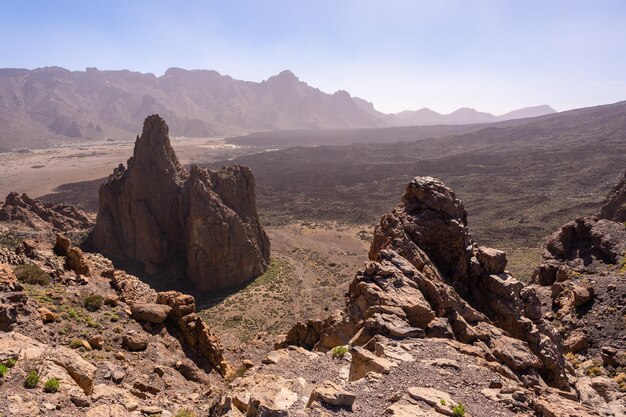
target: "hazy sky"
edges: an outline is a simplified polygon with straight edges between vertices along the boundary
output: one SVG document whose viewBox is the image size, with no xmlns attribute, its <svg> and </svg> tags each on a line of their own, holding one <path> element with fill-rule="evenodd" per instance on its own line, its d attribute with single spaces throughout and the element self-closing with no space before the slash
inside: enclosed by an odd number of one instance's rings
<svg viewBox="0 0 626 417">
<path fill-rule="evenodd" d="M 529 105 L 550 104 L 559 110 L 626 100 L 626 1 L 597 0 L 583 1 L 517 0 L 467 1 L 369 0 L 149 1 L 62 1 L 0 0 L 0 67 L 32 68 L 57 65 L 77 71 L 93 65 L 101 69 L 129 69 L 161 75 L 168 67 L 213 69 L 240 79 L 259 81 L 288 68 L 304 81 L 329 93 L 342 89 L 373 102 L 378 109 L 387 112 L 428 107 L 441 112 L 450 112 L 462 106 L 498 113 Z"/>
</svg>

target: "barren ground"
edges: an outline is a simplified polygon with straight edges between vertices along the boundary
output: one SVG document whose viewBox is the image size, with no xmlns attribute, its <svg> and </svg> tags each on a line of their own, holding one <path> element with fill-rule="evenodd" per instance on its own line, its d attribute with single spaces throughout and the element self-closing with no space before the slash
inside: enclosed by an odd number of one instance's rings
<svg viewBox="0 0 626 417">
<path fill-rule="evenodd" d="M 0 196 L 4 197 L 11 191 L 25 193 L 32 197 L 37 197 L 54 192 L 59 185 L 83 181 L 89 181 L 106 177 L 121 163 L 125 163 L 132 154 L 134 144 L 134 140 L 109 142 L 104 141 L 62 145 L 54 148 L 26 150 L 0 153 Z M 219 138 L 176 138 L 171 141 L 182 163 L 189 164 L 228 159 L 241 154 L 254 152 L 256 148 L 226 144 Z"/>
</svg>

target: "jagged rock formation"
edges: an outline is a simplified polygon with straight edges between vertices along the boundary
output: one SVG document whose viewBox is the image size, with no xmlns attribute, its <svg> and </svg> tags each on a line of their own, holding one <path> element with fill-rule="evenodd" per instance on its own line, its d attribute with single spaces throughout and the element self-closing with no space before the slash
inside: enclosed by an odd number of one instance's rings
<svg viewBox="0 0 626 417">
<path fill-rule="evenodd" d="M 564 281 L 569 275 L 568 270 L 572 269 L 579 272 L 595 270 L 597 266 L 622 264 L 626 253 L 626 228 L 624 216 L 626 212 L 626 173 L 624 177 L 609 193 L 598 215 L 578 218 L 564 225 L 548 239 L 543 256 L 543 262 L 536 270 L 533 276 L 533 281 L 541 285 L 551 285 L 557 281 Z"/>
<path fill-rule="evenodd" d="M 608 195 L 602 208 L 599 213 L 599 217 L 617 222 L 626 222 L 626 171 L 623 177 L 619 183 L 614 187 Z"/>
<path fill-rule="evenodd" d="M 227 167 L 219 171 L 211 171 L 192 166 L 190 173 L 182 167 L 170 143 L 167 124 L 157 114 L 146 118 L 141 137 L 137 138 L 133 156 L 128 161 L 128 167 L 120 165 L 100 188 L 100 208 L 91 241 L 98 250 L 115 259 L 124 259 L 140 262 L 150 274 L 158 267 L 181 261 L 189 279 L 201 292 L 239 285 L 263 273 L 269 264 L 269 240 L 259 223 L 256 211 L 254 177 L 248 168 L 240 166 Z"/>
<path fill-rule="evenodd" d="M 25 194 L 20 195 L 15 192 L 11 192 L 7 196 L 5 201 L 0 209 L 0 221 L 18 223 L 33 229 L 40 231 L 61 231 L 65 232 L 69 231 L 84 230 L 91 228 L 94 224 L 94 217 L 72 205 L 43 203 L 35 199 L 32 199 Z"/>
<path fill-rule="evenodd" d="M 112 287 L 120 293 L 120 299 L 130 306 L 133 317 L 140 321 L 155 324 L 162 324 L 168 317 L 176 324 L 181 333 L 181 339 L 184 343 L 201 356 L 208 360 L 209 364 L 221 374 L 226 375 L 233 372 L 230 366 L 223 357 L 223 349 L 219 340 L 200 317 L 196 314 L 195 301 L 193 296 L 174 291 L 168 291 L 159 293 L 133 275 L 128 274 L 120 270 L 111 269 L 103 272 L 103 276 L 110 279 Z M 164 316 L 157 320 L 149 319 L 161 315 Z"/>
<path fill-rule="evenodd" d="M 345 312 L 323 321 L 297 325 L 290 331 L 284 344 L 327 349 L 340 344 L 366 345 L 376 337 L 383 336 L 392 339 L 432 337 L 454 339 L 461 343 L 477 347 L 484 356 L 505 365 L 509 372 L 530 386 L 544 382 L 568 390 L 568 381 L 560 336 L 542 316 L 539 298 L 534 291 L 505 272 L 506 258 L 503 252 L 474 245 L 468 230 L 466 212 L 462 203 L 449 188 L 436 179 L 418 177 L 409 183 L 400 205 L 383 217 L 374 234 L 370 252 L 371 261 L 359 272 L 350 286 Z"/>
<path fill-rule="evenodd" d="M 626 314 L 626 226 L 623 222 L 623 211 L 626 198 L 626 176 L 609 194 L 598 215 L 579 218 L 564 225 L 548 239 L 541 264 L 535 271 L 532 281 L 544 288 L 542 295 L 545 317 L 557 323 L 568 352 L 581 355 L 578 362 L 593 361 L 593 367 L 602 364 L 603 372 L 617 374 L 626 368 L 626 351 L 624 345 L 626 330 L 623 319 Z M 592 365 L 581 366 L 583 371 Z M 626 382 L 621 388 L 626 391 Z"/>
</svg>

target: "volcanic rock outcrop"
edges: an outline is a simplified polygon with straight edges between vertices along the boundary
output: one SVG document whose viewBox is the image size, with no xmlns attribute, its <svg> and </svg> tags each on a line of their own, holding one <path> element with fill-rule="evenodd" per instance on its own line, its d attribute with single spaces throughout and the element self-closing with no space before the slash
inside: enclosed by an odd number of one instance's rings
<svg viewBox="0 0 626 417">
<path fill-rule="evenodd" d="M 21 224 L 27 227 L 41 231 L 69 231 L 84 230 L 93 227 L 94 221 L 93 217 L 72 205 L 60 204 L 43 203 L 24 194 L 19 194 L 15 192 L 11 192 L 7 196 L 5 201 L 0 209 L 0 221 Z"/>
<path fill-rule="evenodd" d="M 254 177 L 248 168 L 236 165 L 217 171 L 211 171 L 193 166 L 189 172 L 182 167 L 170 143 L 167 123 L 156 114 L 145 119 L 142 135 L 136 141 L 133 155 L 128 161 L 128 167 L 120 165 L 100 188 L 99 196 L 100 206 L 91 241 L 98 250 L 114 259 L 138 261 L 151 274 L 159 267 L 175 263 L 182 264 L 190 281 L 202 292 L 239 285 L 263 273 L 269 265 L 269 240 L 259 222 L 256 210 Z"/>
<path fill-rule="evenodd" d="M 623 347 L 626 340 L 626 328 L 623 319 L 626 313 L 626 226 L 623 222 L 623 211 L 626 200 L 626 175 L 617 186 L 611 191 L 597 216 L 581 217 L 564 225 L 548 239 L 541 264 L 535 271 L 532 281 L 546 288 L 543 298 L 545 314 L 550 320 L 557 320 L 568 351 L 572 353 L 584 353 L 594 355 L 609 351 L 609 358 L 605 354 L 601 361 L 609 368 L 621 369 L 626 367 L 626 351 Z"/>
<path fill-rule="evenodd" d="M 417 177 L 408 184 L 400 205 L 383 217 L 375 231 L 369 256 L 371 260 L 357 274 L 349 289 L 345 310 L 323 321 L 312 321 L 297 325 L 289 332 L 282 346 L 297 345 L 307 348 L 328 349 L 348 343 L 355 349 L 359 346 L 372 347 L 376 338 L 384 337 L 397 340 L 428 337 L 452 339 L 463 345 L 473 345 L 489 361 L 495 361 L 506 367 L 506 372 L 529 386 L 546 383 L 567 390 L 569 384 L 560 336 L 542 316 L 540 300 L 534 291 L 505 272 L 506 257 L 504 252 L 474 244 L 467 228 L 467 215 L 462 202 L 439 180 L 428 177 Z"/>
</svg>

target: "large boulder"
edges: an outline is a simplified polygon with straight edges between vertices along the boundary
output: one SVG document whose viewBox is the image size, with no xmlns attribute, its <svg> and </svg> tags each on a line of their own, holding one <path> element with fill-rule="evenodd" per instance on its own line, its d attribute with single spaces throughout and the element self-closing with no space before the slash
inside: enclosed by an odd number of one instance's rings
<svg viewBox="0 0 626 417">
<path fill-rule="evenodd" d="M 263 273 L 269 265 L 269 240 L 259 222 L 256 210 L 254 177 L 248 168 L 234 165 L 215 172 L 193 166 L 188 172 L 179 161 L 170 143 L 167 123 L 156 114 L 145 119 L 142 135 L 136 141 L 133 155 L 128 161 L 128 167 L 120 165 L 101 187 L 99 192 L 100 206 L 91 241 L 99 251 L 115 259 L 136 261 L 143 265 L 148 273 L 154 273 L 158 267 L 169 265 L 182 265 L 189 280 L 202 292 L 240 285 Z"/>
</svg>

